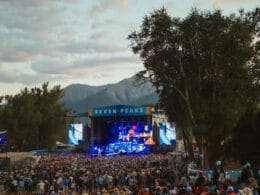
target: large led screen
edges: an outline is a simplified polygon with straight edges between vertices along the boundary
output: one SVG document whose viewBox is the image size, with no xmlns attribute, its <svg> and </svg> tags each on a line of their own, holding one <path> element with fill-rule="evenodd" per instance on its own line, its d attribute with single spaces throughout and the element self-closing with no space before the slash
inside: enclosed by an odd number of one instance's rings
<svg viewBox="0 0 260 195">
<path fill-rule="evenodd" d="M 83 136 L 83 124 L 79 124 L 81 123 L 77 124 L 69 124 L 68 133 L 68 144 L 77 145 L 78 145 L 82 142 Z"/>
<path fill-rule="evenodd" d="M 108 142 L 107 146 L 105 150 L 105 153 L 111 153 L 113 154 L 121 152 L 126 153 L 140 153 L 146 150 L 146 145 L 153 145 L 156 143 L 153 141 L 152 134 L 152 124 L 148 125 L 146 122 L 142 121 L 122 121 L 116 120 L 114 121 L 109 121 L 107 122 L 108 136 Z"/>
<path fill-rule="evenodd" d="M 112 122 L 108 122 L 107 125 L 109 132 L 109 142 L 119 141 L 122 142 L 126 142 L 141 143 L 151 145 L 155 144 L 154 143 L 152 139 L 152 125 L 148 125 L 144 122 L 124 121 L 126 122 L 118 121 L 114 121 Z"/>
<path fill-rule="evenodd" d="M 161 145 L 171 145 L 175 143 L 176 141 L 176 135 L 175 126 L 176 126 L 174 122 L 160 122 L 159 125 L 160 142 Z"/>
</svg>

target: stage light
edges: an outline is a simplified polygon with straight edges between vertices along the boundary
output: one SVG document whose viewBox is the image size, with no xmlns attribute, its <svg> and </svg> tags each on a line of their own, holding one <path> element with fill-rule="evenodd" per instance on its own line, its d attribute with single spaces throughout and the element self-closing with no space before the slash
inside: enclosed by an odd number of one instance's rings
<svg viewBox="0 0 260 195">
<path fill-rule="evenodd" d="M 0 144 L 4 144 L 5 140 L 5 137 L 1 135 L 0 138 Z"/>
</svg>

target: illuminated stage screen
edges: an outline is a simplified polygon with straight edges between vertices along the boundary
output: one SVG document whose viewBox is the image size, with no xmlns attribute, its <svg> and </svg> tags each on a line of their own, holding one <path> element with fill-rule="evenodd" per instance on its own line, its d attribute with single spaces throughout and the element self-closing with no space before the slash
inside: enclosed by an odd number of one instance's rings
<svg viewBox="0 0 260 195">
<path fill-rule="evenodd" d="M 4 144 L 6 140 L 5 135 L 0 134 L 0 146 Z"/>
<path fill-rule="evenodd" d="M 83 136 L 83 124 L 69 124 L 68 133 L 68 144 L 77 145 L 78 145 L 82 142 Z"/>
<path fill-rule="evenodd" d="M 160 145 L 171 145 L 175 144 L 176 140 L 176 138 L 175 123 L 173 122 L 160 122 L 159 125 L 160 142 Z"/>
<path fill-rule="evenodd" d="M 107 128 L 109 131 L 109 138 L 110 142 L 118 141 L 123 142 L 129 142 L 147 144 L 151 144 L 152 134 L 152 126 L 150 125 L 146 125 L 146 123 L 145 122 L 121 121 L 117 121 L 109 122 L 108 120 L 107 124 Z"/>
<path fill-rule="evenodd" d="M 155 144 L 152 138 L 152 125 L 142 121 L 128 120 L 123 121 L 121 120 L 110 120 L 106 121 L 106 132 L 102 135 L 106 137 L 106 141 L 101 144 L 97 147 L 94 149 L 99 150 L 101 151 L 98 151 L 105 154 L 128 153 L 140 153 L 144 152 L 147 148 L 148 145 L 152 145 Z"/>
</svg>

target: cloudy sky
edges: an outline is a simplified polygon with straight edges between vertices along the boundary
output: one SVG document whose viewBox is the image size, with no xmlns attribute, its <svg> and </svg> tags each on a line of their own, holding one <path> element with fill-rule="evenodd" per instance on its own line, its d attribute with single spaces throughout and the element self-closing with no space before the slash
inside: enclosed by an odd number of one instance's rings
<svg viewBox="0 0 260 195">
<path fill-rule="evenodd" d="M 114 83 L 131 76 L 143 69 L 142 63 L 132 52 L 129 46 L 131 42 L 125 38 L 134 30 L 138 30 L 144 16 L 156 9 L 164 7 L 168 10 L 171 16 L 178 17 L 185 17 L 193 6 L 203 10 L 212 10 L 215 8 L 222 9 L 224 14 L 229 14 L 236 11 L 241 8 L 247 10 L 251 10 L 259 4 L 258 0 L 0 0 L 0 95 L 11 94 L 15 94 L 25 87 L 39 87 L 44 82 L 48 81 L 50 86 L 59 85 L 63 87 L 73 83 L 79 83 L 93 85 L 100 85 L 110 83 Z"/>
</svg>

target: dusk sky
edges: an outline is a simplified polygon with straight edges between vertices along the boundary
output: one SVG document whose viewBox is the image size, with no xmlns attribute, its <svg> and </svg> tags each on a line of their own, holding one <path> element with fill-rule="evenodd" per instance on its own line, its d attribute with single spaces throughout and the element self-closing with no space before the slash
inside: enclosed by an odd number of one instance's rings
<svg viewBox="0 0 260 195">
<path fill-rule="evenodd" d="M 165 7 L 172 17 L 185 17 L 190 12 L 191 8 L 198 8 L 202 10 L 208 10 L 221 9 L 225 15 L 235 12 L 242 8 L 248 11 L 259 6 L 259 0 L 0 0 L 0 95 L 12 94 L 13 95 L 18 93 L 25 87 L 40 87 L 43 82 L 49 82 L 49 86 L 59 85 L 63 88 L 70 84 L 75 83 L 94 85 L 100 85 L 119 82 L 121 80 L 132 76 L 139 71 L 143 69 L 143 65 L 137 56 L 133 54 L 129 46 L 131 42 L 125 38 L 134 30 L 138 30 L 144 16 L 149 14 L 155 9 Z"/>
</svg>

